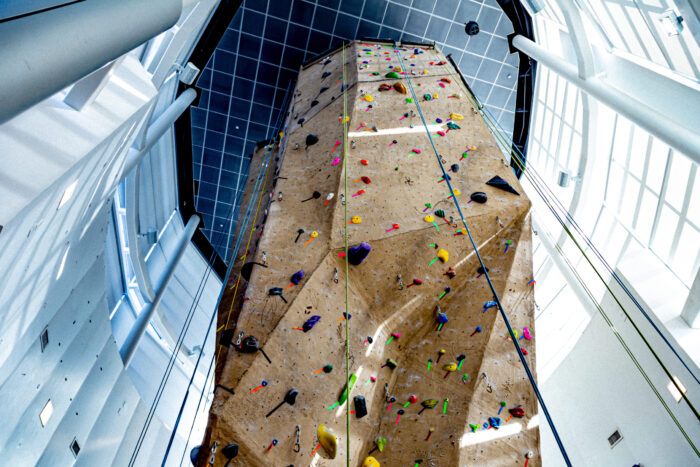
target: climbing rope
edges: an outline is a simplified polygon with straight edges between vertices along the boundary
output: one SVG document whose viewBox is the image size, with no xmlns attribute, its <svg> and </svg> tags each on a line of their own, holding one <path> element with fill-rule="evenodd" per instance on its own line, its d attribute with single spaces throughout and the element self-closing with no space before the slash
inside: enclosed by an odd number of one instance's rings
<svg viewBox="0 0 700 467">
<path fill-rule="evenodd" d="M 501 315 L 505 323 L 519 357 L 544 414 L 552 431 L 554 437 L 565 461 L 568 466 L 572 465 L 561 440 L 533 375 L 519 345 L 510 323 L 481 256 L 467 224 L 445 168 L 438 153 L 411 82 L 410 75 L 406 70 L 403 63 L 403 58 L 399 51 L 395 40 L 393 44 L 394 52 L 398 60 L 404 77 L 407 83 L 407 87 L 410 91 L 431 145 L 454 203 L 458 211 L 468 237 L 474 249 L 477 258 L 484 272 L 484 275 L 487 281 Z"/>
<path fill-rule="evenodd" d="M 346 412 L 346 466 L 350 467 L 350 403 L 349 396 L 350 392 L 349 359 L 349 323 L 350 319 L 349 308 L 349 269 L 348 246 L 348 206 L 351 197 L 346 196 L 346 201 L 344 205 L 344 224 L 345 278 L 345 332 L 346 386 L 348 392 L 348 396 Z M 348 129 L 347 106 L 347 91 L 346 68 L 345 41 L 343 42 L 342 51 L 342 70 L 343 104 L 343 139 L 344 161 L 344 193 L 348 194 L 348 168 L 347 164 L 348 158 Z"/>
<path fill-rule="evenodd" d="M 554 198 L 562 209 L 563 206 L 553 193 L 545 194 L 543 186 L 549 189 L 534 169 L 526 167 L 520 155 L 514 151 L 507 143 L 502 131 L 498 131 L 497 123 L 483 111 L 489 112 L 478 101 L 474 95 L 467 89 L 467 93 L 486 120 L 490 123 L 491 129 L 499 143 L 505 148 L 510 148 L 513 159 L 518 166 L 556 218 L 562 227 L 612 296 L 667 376 L 673 383 L 695 416 L 700 419 L 696 409 L 670 372 L 615 294 L 608 285 L 583 248 L 568 227 L 557 211 L 550 198 Z M 695 453 L 700 457 L 700 452 L 681 425 L 620 333 L 615 327 L 613 322 L 581 278 L 577 271 L 565 255 L 559 244 L 555 242 L 555 247 L 574 274 L 580 284 L 593 303 L 616 338 L 641 375 L 664 408 Z M 595 250 L 595 254 L 603 263 L 605 261 L 579 226 L 579 234 L 583 236 L 590 247 Z M 563 209 L 567 214 L 567 220 L 572 223 L 576 223 L 567 210 Z M 627 294 L 631 296 L 631 292 L 626 290 Z M 613 270 L 612 274 L 619 279 Z M 685 364 L 679 356 L 680 361 Z"/>
<path fill-rule="evenodd" d="M 467 94 L 488 123 L 492 132 L 505 151 L 509 154 L 549 208 L 590 265 L 595 271 L 597 275 L 601 276 L 581 246 L 576 240 L 566 224 L 568 222 L 581 237 L 593 254 L 601 263 L 611 276 L 619 285 L 656 332 L 689 373 L 696 383 L 700 384 L 700 380 L 693 372 L 683 358 L 668 340 L 619 276 L 605 259 L 573 217 L 569 211 L 552 191 L 533 167 L 526 166 L 524 156 L 518 148 L 513 148 L 505 138 L 503 129 L 491 114 L 489 110 L 483 106 L 467 87 Z M 634 328 L 653 353 L 655 353 L 646 340 L 615 294 L 603 279 L 606 287 L 626 316 L 633 324 Z M 683 393 L 682 389 L 666 370 L 665 365 L 657 359 L 678 390 Z M 567 222 L 566 222 L 555 212 L 557 207 L 564 216 Z M 460 83 L 464 84 L 460 75 Z M 690 401 L 684 396 L 690 405 Z M 697 411 L 693 410 L 697 415 Z"/>
<path fill-rule="evenodd" d="M 265 178 L 261 186 L 264 187 L 269 168 L 269 164 L 275 146 L 274 142 L 276 138 L 273 138 L 273 143 L 270 144 L 264 156 L 260 171 L 256 177 L 256 182 L 252 191 L 253 195 L 249 201 L 243 225 L 239 231 L 244 232 L 250 217 L 249 213 L 252 211 L 252 207 L 255 203 L 255 199 L 258 192 L 257 189 L 262 176 L 263 167 L 265 170 Z M 193 383 L 203 352 L 200 352 L 191 377 L 173 429 L 171 435 L 166 451 L 163 458 L 163 464 L 167 459 L 167 457 L 177 432 L 180 420 L 186 404 L 190 389 Z M 222 286 L 216 305 L 213 310 L 207 329 L 210 329 L 218 313 L 218 309 L 231 273 L 241 241 L 237 241 Z M 212 252 L 205 275 L 205 278 L 211 272 L 217 249 L 222 246 L 225 239 L 225 235 L 221 235 L 220 238 Z M 218 354 L 216 358 L 212 358 L 205 382 L 205 386 L 200 394 L 198 408 L 205 393 L 206 384 L 214 362 L 214 370 L 218 362 Z M 285 112 L 282 110 L 278 115 L 274 128 L 276 128 L 276 134 L 279 134 L 282 116 Z M 284 101 L 281 109 L 285 109 L 289 98 L 289 90 L 292 83 L 290 82 L 287 88 Z M 201 297 L 201 293 L 195 296 L 191 310 L 196 308 Z M 233 214 L 236 202 L 233 202 L 229 211 L 227 218 L 231 218 Z M 262 190 L 261 188 L 254 223 L 258 213 L 262 196 Z M 209 336 L 209 332 L 207 332 L 200 348 L 204 349 Z M 196 419 L 197 412 L 196 412 L 190 428 L 190 436 Z M 132 459 L 134 460 L 140 449 L 140 440 L 139 444 Z M 160 397 L 161 390 L 152 408 L 154 410 Z M 145 430 L 150 424 L 150 418 L 146 421 Z M 281 136 L 279 144 L 281 145 L 285 136 Z M 227 324 L 230 317 L 231 308 L 227 317 Z M 240 282 L 240 272 L 236 283 Z M 247 244 L 250 244 L 250 236 Z M 200 282 L 200 287 L 202 286 L 202 282 Z M 235 291 L 233 297 L 235 300 Z M 239 239 L 243 237 L 239 235 Z M 286 126 L 284 130 L 286 133 Z"/>
</svg>

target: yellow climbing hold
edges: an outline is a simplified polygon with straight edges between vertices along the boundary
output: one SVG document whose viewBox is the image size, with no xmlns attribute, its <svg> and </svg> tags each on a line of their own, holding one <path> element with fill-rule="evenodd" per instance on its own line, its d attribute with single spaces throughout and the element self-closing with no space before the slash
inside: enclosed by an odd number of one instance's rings
<svg viewBox="0 0 700 467">
<path fill-rule="evenodd" d="M 310 238 L 315 238 L 319 235 L 317 231 L 312 231 L 310 235 L 312 237 Z"/>
<path fill-rule="evenodd" d="M 430 223 L 435 221 L 434 217 L 430 215 L 424 217 L 424 221 Z"/>
<path fill-rule="evenodd" d="M 456 120 L 462 120 L 464 119 L 463 115 L 455 113 L 451 113 L 450 116 L 451 119 Z"/>
<path fill-rule="evenodd" d="M 446 263 L 447 262 L 449 258 L 449 254 L 446 250 L 442 249 L 439 249 L 437 256 L 443 263 Z"/>
<path fill-rule="evenodd" d="M 380 467 L 380 463 L 373 457 L 372 456 L 368 456 L 362 463 L 362 467 Z"/>
<path fill-rule="evenodd" d="M 336 457 L 338 444 L 337 437 L 333 430 L 324 424 L 320 424 L 317 430 L 317 436 L 319 441 L 324 449 L 328 454 L 331 459 L 333 459 Z"/>
<path fill-rule="evenodd" d="M 443 370 L 447 371 L 452 372 L 457 370 L 458 364 L 453 362 L 446 364 L 443 366 Z"/>
<path fill-rule="evenodd" d="M 438 93 L 434 93 L 432 97 L 434 99 L 438 99 Z"/>
<path fill-rule="evenodd" d="M 360 216 L 354 216 L 351 218 L 351 222 L 354 224 L 358 224 L 362 222 L 362 220 Z"/>
<path fill-rule="evenodd" d="M 372 102 L 373 100 L 373 96 L 372 96 L 368 94 L 368 95 L 365 96 L 364 99 L 365 100 L 369 102 Z"/>
</svg>

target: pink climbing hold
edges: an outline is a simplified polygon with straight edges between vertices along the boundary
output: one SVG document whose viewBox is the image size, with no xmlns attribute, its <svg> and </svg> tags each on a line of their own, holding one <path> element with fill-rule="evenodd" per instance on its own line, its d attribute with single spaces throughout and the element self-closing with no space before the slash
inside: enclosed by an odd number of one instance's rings
<svg viewBox="0 0 700 467">
<path fill-rule="evenodd" d="M 441 135 L 439 136 L 444 136 L 446 135 L 445 132 L 441 131 L 438 131 L 437 134 Z"/>
<path fill-rule="evenodd" d="M 338 157 L 336 157 L 331 164 L 332 166 L 336 165 L 340 163 L 340 158 Z"/>
</svg>

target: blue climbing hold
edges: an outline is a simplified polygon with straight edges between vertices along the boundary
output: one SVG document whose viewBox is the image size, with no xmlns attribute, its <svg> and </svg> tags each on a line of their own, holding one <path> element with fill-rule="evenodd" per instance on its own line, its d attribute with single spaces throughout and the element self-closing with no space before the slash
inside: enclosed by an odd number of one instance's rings
<svg viewBox="0 0 700 467">
<path fill-rule="evenodd" d="M 298 285 L 301 280 L 304 276 L 305 275 L 305 271 L 304 270 L 300 270 L 295 273 L 291 276 L 291 281 L 294 285 Z"/>
<path fill-rule="evenodd" d="M 348 256 L 348 262 L 353 265 L 357 265 L 361 264 L 368 255 L 371 250 L 371 246 L 367 243 L 363 242 L 359 245 L 354 247 L 349 248 L 347 258 Z"/>
<path fill-rule="evenodd" d="M 303 324 L 302 329 L 305 333 L 312 329 L 315 325 L 319 321 L 321 317 L 317 315 L 313 315 Z"/>
</svg>

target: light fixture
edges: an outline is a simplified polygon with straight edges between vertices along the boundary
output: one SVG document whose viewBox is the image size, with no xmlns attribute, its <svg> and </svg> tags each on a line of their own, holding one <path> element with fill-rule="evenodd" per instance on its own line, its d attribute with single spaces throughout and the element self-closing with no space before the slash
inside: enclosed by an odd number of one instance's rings
<svg viewBox="0 0 700 467">
<path fill-rule="evenodd" d="M 40 420 L 43 428 L 45 427 L 49 421 L 54 412 L 54 407 L 51 400 L 49 399 L 41 411 L 39 415 Z"/>
<path fill-rule="evenodd" d="M 568 187 L 571 181 L 577 181 L 581 180 L 581 176 L 573 176 L 568 173 L 569 172 L 564 171 L 560 171 L 558 179 L 558 185 L 561 187 Z"/>
<path fill-rule="evenodd" d="M 65 189 L 62 196 L 57 208 L 57 210 L 59 209 L 72 197 L 78 182 L 77 178 L 74 182 Z"/>
<path fill-rule="evenodd" d="M 70 250 L 70 245 L 68 245 L 65 251 L 61 260 L 60 265 L 55 279 L 59 279 L 63 272 L 67 258 L 69 250 Z"/>
<path fill-rule="evenodd" d="M 478 34 L 480 30 L 477 22 L 473 21 L 469 21 L 469 22 L 465 24 L 465 31 L 467 35 L 472 36 Z"/>
<path fill-rule="evenodd" d="M 145 232 L 146 233 L 141 233 L 140 236 L 144 237 L 149 245 L 153 245 L 157 242 L 158 238 L 158 230 L 152 227 Z"/>
<path fill-rule="evenodd" d="M 682 394 L 684 394 L 688 391 L 685 387 L 676 376 L 673 376 L 673 381 L 668 381 L 667 388 L 676 401 L 676 402 L 680 402 L 682 398 Z"/>
<path fill-rule="evenodd" d="M 683 30 L 683 17 L 678 15 L 676 12 L 671 9 L 664 12 L 659 18 L 662 28 L 667 34 L 669 36 L 676 36 L 680 34 Z"/>
</svg>

